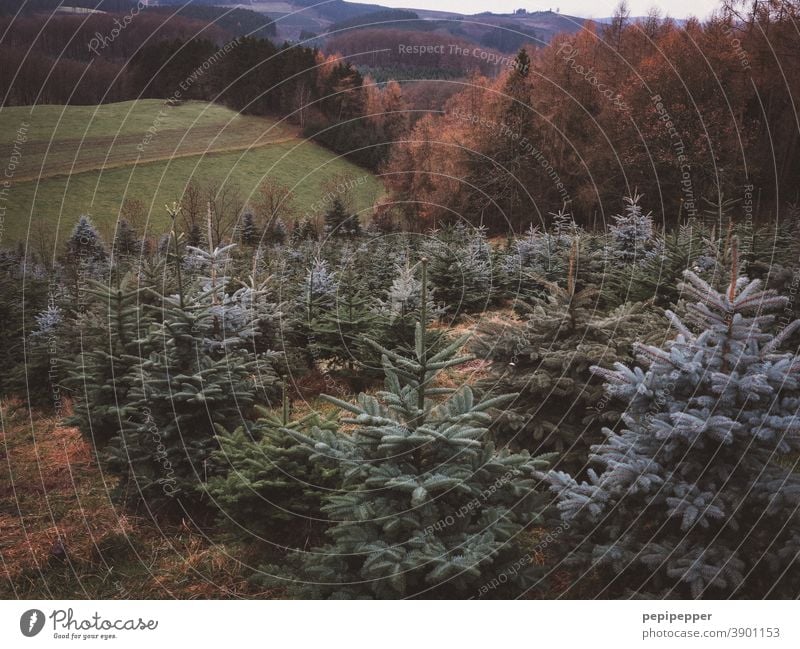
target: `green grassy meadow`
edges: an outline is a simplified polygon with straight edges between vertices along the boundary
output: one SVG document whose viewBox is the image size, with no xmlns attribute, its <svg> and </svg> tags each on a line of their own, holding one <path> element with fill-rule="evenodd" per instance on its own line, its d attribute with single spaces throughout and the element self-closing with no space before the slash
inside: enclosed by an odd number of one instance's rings
<svg viewBox="0 0 800 649">
<path fill-rule="evenodd" d="M 28 239 L 29 234 L 46 229 L 58 240 L 65 239 L 80 214 L 89 214 L 105 236 L 110 236 L 124 199 L 138 199 L 149 212 L 149 234 L 158 234 L 168 226 L 164 205 L 180 198 L 188 182 L 236 185 L 245 201 L 255 198 L 254 192 L 267 177 L 293 188 L 296 208 L 300 213 L 323 196 L 325 183 L 335 176 L 368 177 L 356 185 L 355 204 L 359 210 L 368 208 L 381 192 L 380 182 L 367 171 L 313 143 L 303 141 L 291 126 L 266 118 L 241 115 L 226 108 L 204 102 L 190 102 L 177 106 L 166 106 L 162 100 L 143 100 L 98 106 L 45 106 L 0 109 L 0 127 L 5 149 L 10 155 L 19 127 L 27 122 L 27 140 L 18 145 L 19 153 L 5 204 L 4 243 Z"/>
</svg>

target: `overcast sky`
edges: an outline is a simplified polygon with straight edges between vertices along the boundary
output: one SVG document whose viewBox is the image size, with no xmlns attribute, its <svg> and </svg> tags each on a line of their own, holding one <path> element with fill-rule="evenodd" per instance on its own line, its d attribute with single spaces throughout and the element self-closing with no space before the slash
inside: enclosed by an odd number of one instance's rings
<svg viewBox="0 0 800 649">
<path fill-rule="evenodd" d="M 619 0 L 556 0 L 541 2 L 533 2 L 521 0 L 352 0 L 356 2 L 367 2 L 392 7 L 430 9 L 458 12 L 464 14 L 472 14 L 488 11 L 496 13 L 509 13 L 518 8 L 524 8 L 530 11 L 558 9 L 559 13 L 576 16 L 600 18 L 612 15 Z M 692 15 L 705 19 L 719 4 L 719 0 L 627 0 L 632 16 L 645 15 L 652 6 L 658 7 L 664 13 L 676 18 L 684 18 Z"/>
</svg>

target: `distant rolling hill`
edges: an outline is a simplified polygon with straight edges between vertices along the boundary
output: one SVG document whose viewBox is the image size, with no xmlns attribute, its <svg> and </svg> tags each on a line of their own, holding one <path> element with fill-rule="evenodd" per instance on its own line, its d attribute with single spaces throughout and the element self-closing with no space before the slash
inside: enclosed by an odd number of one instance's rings
<svg viewBox="0 0 800 649">
<path fill-rule="evenodd" d="M 245 201 L 251 201 L 258 186 L 268 177 L 290 188 L 295 193 L 295 207 L 302 213 L 325 194 L 325 183 L 336 177 L 362 178 L 355 193 L 356 210 L 368 210 L 383 190 L 380 181 L 369 172 L 299 136 L 294 127 L 270 118 L 242 115 L 217 104 L 195 101 L 176 106 L 166 106 L 163 100 L 150 99 L 92 106 L 64 106 L 6 107 L 0 114 L 0 132 L 10 141 L 23 119 L 28 124 L 27 140 L 8 192 L 4 241 L 26 241 L 44 228 L 55 239 L 64 240 L 81 214 L 90 214 L 106 238 L 111 236 L 124 198 L 143 202 L 150 225 L 149 234 L 161 234 L 169 224 L 163 204 L 179 199 L 189 181 L 235 186 Z"/>
<path fill-rule="evenodd" d="M 363 4 L 337 0 L 321 3 L 317 0 L 260 0 L 238 1 L 190 0 L 192 4 L 234 5 L 265 14 L 275 21 L 278 40 L 305 40 L 315 35 L 322 36 L 332 31 L 339 32 L 350 29 L 370 29 L 369 23 L 383 23 L 380 27 L 435 32 L 463 37 L 478 45 L 490 46 L 500 51 L 508 52 L 518 47 L 521 42 L 544 44 L 561 32 L 573 33 L 579 30 L 586 21 L 581 18 L 545 11 L 508 14 L 484 13 L 473 15 L 427 9 L 400 10 L 378 4 Z M 149 3 L 165 5 L 185 4 L 187 0 L 161 0 Z"/>
<path fill-rule="evenodd" d="M 273 22 L 277 41 L 293 41 L 315 46 L 328 53 L 342 54 L 378 82 L 393 78 L 405 80 L 462 78 L 475 71 L 489 75 L 500 72 L 521 47 L 542 47 L 560 33 L 575 33 L 587 24 L 587 20 L 550 11 L 518 12 L 511 14 L 484 13 L 472 15 L 426 9 L 397 9 L 375 4 L 360 4 L 337 0 L 320 4 L 317 0 L 254 0 L 237 5 L 268 15 Z M 412 57 L 399 51 L 400 45 L 438 46 L 437 54 Z M 464 48 L 469 48 L 470 56 L 460 56 Z M 174 3 L 179 0 L 161 0 Z M 478 56 L 472 56 L 476 47 Z"/>
</svg>

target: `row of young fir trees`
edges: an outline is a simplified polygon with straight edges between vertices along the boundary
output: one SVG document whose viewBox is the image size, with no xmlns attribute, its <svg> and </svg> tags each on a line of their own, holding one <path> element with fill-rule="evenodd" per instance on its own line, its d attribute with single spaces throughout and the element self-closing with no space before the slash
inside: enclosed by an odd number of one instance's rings
<svg viewBox="0 0 800 649">
<path fill-rule="evenodd" d="M 81 219 L 31 334 L 24 369 L 68 390 L 75 404 L 71 421 L 89 438 L 101 462 L 119 476 L 117 498 L 158 518 L 190 515 L 199 521 L 215 519 L 236 538 L 267 549 L 252 579 L 308 597 L 512 597 L 552 593 L 553 574 L 567 570 L 571 596 L 786 597 L 800 593 L 797 455 L 800 358 L 782 350 L 795 336 L 794 303 L 762 285 L 786 283 L 789 260 L 765 256 L 770 240 L 792 241 L 790 225 L 770 233 L 687 225 L 672 233 L 658 233 L 634 195 L 605 235 L 581 232 L 564 210 L 553 215 L 551 226 L 491 246 L 482 231 L 454 225 L 424 236 L 330 227 L 322 244 L 314 235 L 290 233 L 285 242 L 189 245 L 175 227 L 151 255 L 109 253 L 87 219 Z M 296 386 L 312 373 L 323 376 L 333 413 L 303 415 Z M 58 352 L 62 374 L 52 373 L 53 340 L 70 342 Z M 294 549 L 276 565 L 275 544 Z M 7 252 L 3 272 L 19 274 Z M 760 276 L 750 281 L 739 271 L 745 267 Z M 450 334 L 453 322 L 470 335 Z"/>
</svg>

